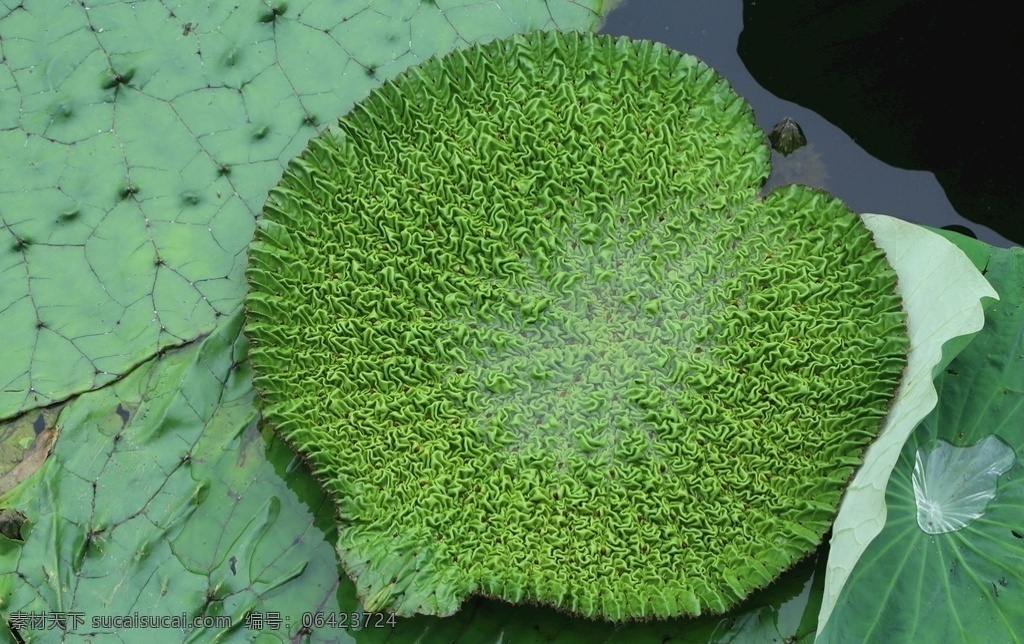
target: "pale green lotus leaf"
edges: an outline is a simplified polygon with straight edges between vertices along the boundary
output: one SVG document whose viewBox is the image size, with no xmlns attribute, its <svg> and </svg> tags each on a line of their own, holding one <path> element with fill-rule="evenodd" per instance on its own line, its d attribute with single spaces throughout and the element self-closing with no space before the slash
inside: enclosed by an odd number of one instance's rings
<svg viewBox="0 0 1024 644">
<path fill-rule="evenodd" d="M 81 395 L 68 404 L 59 417 L 60 437 L 50 457 L 33 477 L 0 500 L 0 508 L 14 508 L 26 517 L 19 542 L 0 535 L 0 614 L 26 641 L 59 641 L 66 634 L 60 629 L 18 625 L 19 615 L 80 612 L 85 622 L 68 627 L 67 638 L 92 637 L 111 642 L 136 642 L 145 630 L 92 624 L 104 616 L 223 618 L 227 624 L 207 627 L 150 630 L 153 641 L 227 641 L 244 633 L 295 638 L 302 625 L 303 613 L 321 608 L 333 613 L 359 611 L 352 592 L 339 593 L 339 586 L 352 588 L 342 576 L 325 534 L 333 531 L 332 510 L 306 472 L 282 476 L 297 465 L 294 455 L 279 440 L 266 445 L 258 430 L 244 337 L 240 338 L 241 314 L 235 313 L 208 338 L 144 363 L 114 385 Z M 247 629 L 252 614 L 279 613 L 281 626 Z M 345 637 L 345 628 L 318 628 L 322 640 Z"/>
<path fill-rule="evenodd" d="M 998 299 L 998 295 L 963 251 L 945 238 L 922 227 L 889 216 L 866 214 L 861 217 L 875 235 L 876 243 L 884 249 L 899 277 L 898 287 L 907 308 L 911 347 L 906 374 L 879 437 L 865 452 L 864 461 L 846 492 L 834 525 L 824 598 L 819 619 L 819 630 L 824 627 L 845 582 L 860 556 L 882 529 L 886 522 L 885 489 L 904 444 L 914 428 L 936 405 L 937 395 L 933 379 L 945 360 L 950 358 L 950 344 L 957 344 L 957 339 L 977 333 L 984 325 L 982 298 Z"/>
<path fill-rule="evenodd" d="M 0 420 L 109 383 L 165 347 L 182 344 L 211 329 L 242 300 L 246 248 L 269 189 L 277 182 L 286 164 L 324 124 L 332 122 L 375 87 L 409 65 L 474 42 L 535 29 L 589 29 L 609 7 L 599 0 L 452 0 L 213 2 L 198 0 L 143 2 L 25 0 L 0 7 L 0 324 L 6 343 L 0 366 Z"/>
<path fill-rule="evenodd" d="M 935 379 L 939 403 L 913 431 L 888 482 L 885 499 L 888 515 L 884 528 L 858 560 L 818 638 L 822 642 L 1021 642 L 1024 635 L 1024 469 L 1024 307 L 1020 306 L 1024 285 L 1024 249 L 989 249 L 989 257 L 974 256 L 986 269 L 986 277 L 1002 298 L 985 305 L 985 326 L 975 338 Z M 962 237 L 955 243 L 980 248 Z"/>
</svg>

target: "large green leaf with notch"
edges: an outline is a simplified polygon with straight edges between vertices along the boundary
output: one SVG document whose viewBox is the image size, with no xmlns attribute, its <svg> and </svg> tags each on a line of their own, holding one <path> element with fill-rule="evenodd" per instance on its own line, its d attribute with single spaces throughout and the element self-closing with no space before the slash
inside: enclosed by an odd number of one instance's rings
<svg viewBox="0 0 1024 644">
<path fill-rule="evenodd" d="M 60 418 L 64 436 L 45 468 L 0 505 L 15 505 L 29 516 L 25 545 L 0 538 L 0 609 L 7 621 L 14 610 L 83 610 L 94 616 L 128 610 L 159 616 L 181 611 L 228 615 L 235 628 L 187 633 L 199 641 L 276 641 L 295 635 L 302 610 L 358 611 L 351 584 L 339 574 L 331 545 L 332 511 L 302 465 L 279 443 L 254 431 L 250 387 L 234 332 L 238 320 L 227 315 L 241 299 L 242 257 L 265 193 L 309 137 L 388 76 L 432 54 L 481 39 L 539 26 L 568 28 L 595 24 L 594 2 L 479 1 L 293 2 L 275 16 L 269 3 L 164 3 L 3 1 L 0 7 L 0 326 L 5 332 L 4 360 L 0 364 L 0 418 L 129 376 L 117 389 L 83 397 Z M 821 597 L 821 572 L 809 565 L 727 615 L 612 628 L 541 609 L 476 599 L 450 619 L 419 618 L 379 631 L 314 630 L 311 641 L 661 641 L 769 641 L 809 636 Z M 251 632 L 237 623 L 249 608 L 292 616 L 289 628 Z M 215 329 L 216 339 L 147 361 L 158 349 Z M 34 631 L 32 641 L 58 641 L 59 631 Z M 107 485 L 93 491 L 87 476 Z"/>
<path fill-rule="evenodd" d="M 584 29 L 596 25 L 601 0 L 507 0 L 500 3 L 471 0 L 380 0 L 203 2 L 27 1 L 0 3 L 0 316 L 6 347 L 0 366 L 0 419 L 113 381 L 163 347 L 177 345 L 208 331 L 241 301 L 245 252 L 268 189 L 278 181 L 287 160 L 299 153 L 321 125 L 332 122 L 378 84 L 413 63 L 470 43 L 532 29 Z"/>
<path fill-rule="evenodd" d="M 887 489 L 888 520 L 877 539 L 866 549 L 839 596 L 833 613 L 818 639 L 826 642 L 901 641 L 957 641 L 1020 642 L 1024 637 L 1024 462 L 1024 313 L 1020 303 L 1024 287 L 1024 250 L 990 250 L 987 263 L 979 256 L 977 243 L 966 242 L 973 258 L 986 267 L 986 276 L 1002 299 L 985 307 L 986 327 L 935 380 L 940 400 L 903 448 Z"/>
<path fill-rule="evenodd" d="M 553 604 L 573 613 L 616 620 L 724 611 L 817 547 L 864 448 L 877 434 L 902 376 L 910 343 L 895 271 L 861 219 L 825 194 L 797 185 L 755 197 L 768 172 L 769 149 L 747 103 L 702 62 L 655 43 L 573 34 L 539 33 L 499 40 L 426 62 L 384 86 L 306 148 L 271 194 L 250 253 L 247 335 L 265 417 L 310 463 L 339 508 L 339 552 L 366 605 L 407 613 L 450 615 L 471 594 Z"/>
</svg>

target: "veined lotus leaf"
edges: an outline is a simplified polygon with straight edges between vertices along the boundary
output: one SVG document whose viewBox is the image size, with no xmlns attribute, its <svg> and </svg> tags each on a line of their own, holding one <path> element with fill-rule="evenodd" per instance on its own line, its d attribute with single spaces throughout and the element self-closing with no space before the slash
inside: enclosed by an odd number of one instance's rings
<svg viewBox="0 0 1024 644">
<path fill-rule="evenodd" d="M 915 429 L 900 451 L 882 500 L 889 516 L 869 541 L 833 598 L 826 580 L 824 601 L 835 608 L 820 622 L 816 642 L 954 641 L 1020 642 L 1024 617 L 1024 454 L 1024 426 L 1021 401 L 1024 390 L 1024 311 L 1019 302 L 1024 283 L 1024 249 L 997 249 L 958 235 L 946 235 L 986 270 L 986 277 L 1001 299 L 985 303 L 985 325 L 976 338 L 937 375 L 938 403 Z M 850 539 L 844 547 L 857 545 Z"/>
<path fill-rule="evenodd" d="M 908 340 L 895 274 L 860 218 L 825 193 L 794 185 L 757 199 L 771 153 L 747 103 L 704 63 L 654 43 L 589 35 L 537 33 L 478 46 L 428 61 L 386 84 L 308 146 L 270 195 L 250 253 L 247 334 L 265 417 L 307 460 L 338 508 L 338 553 L 367 610 L 449 615 L 471 594 L 550 604 L 577 614 L 615 620 L 724 611 L 814 550 L 833 519 L 843 490 L 885 415 L 905 365 Z"/>
<path fill-rule="evenodd" d="M 597 0 L 285 0 L 144 2 L 19 0 L 0 4 L 0 324 L 6 342 L 0 366 L 0 420 L 112 383 L 159 351 L 208 333 L 243 300 L 245 251 L 268 190 L 278 181 L 288 160 L 300 153 L 320 125 L 333 121 L 380 82 L 412 64 L 466 44 L 531 29 L 591 29 L 614 3 Z"/>
</svg>

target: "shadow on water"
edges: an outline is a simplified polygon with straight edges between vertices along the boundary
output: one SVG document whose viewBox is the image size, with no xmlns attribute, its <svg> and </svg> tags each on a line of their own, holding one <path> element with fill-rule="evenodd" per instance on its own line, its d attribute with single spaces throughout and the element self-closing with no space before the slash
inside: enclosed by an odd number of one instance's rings
<svg viewBox="0 0 1024 644">
<path fill-rule="evenodd" d="M 701 58 L 729 80 L 738 93 L 752 103 L 759 125 L 767 131 L 786 116 L 796 120 L 806 133 L 811 153 L 798 160 L 781 160 L 770 182 L 800 182 L 829 190 L 856 212 L 877 212 L 936 227 L 961 226 L 989 244 L 1006 247 L 1024 243 L 1024 198 L 1018 189 L 1017 165 L 1007 163 L 1021 147 L 1024 130 L 1010 111 L 1015 109 L 1010 84 L 1022 82 L 1012 69 L 1024 42 L 1024 26 L 991 9 L 967 12 L 962 9 L 914 8 L 909 1 L 874 0 L 855 4 L 798 0 L 776 2 L 695 0 L 683 4 L 673 0 L 626 1 L 608 17 L 601 33 L 656 40 Z M 965 76 L 951 77 L 947 65 L 954 56 L 964 56 Z"/>
</svg>

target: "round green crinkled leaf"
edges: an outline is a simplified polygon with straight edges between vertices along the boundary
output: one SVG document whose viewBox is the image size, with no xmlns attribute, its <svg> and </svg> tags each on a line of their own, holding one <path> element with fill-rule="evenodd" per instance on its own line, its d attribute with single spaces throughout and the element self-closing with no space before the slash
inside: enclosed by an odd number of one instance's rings
<svg viewBox="0 0 1024 644">
<path fill-rule="evenodd" d="M 724 611 L 814 550 L 833 519 L 842 491 L 883 420 L 905 364 L 908 343 L 895 274 L 858 217 L 825 193 L 794 185 L 757 199 L 771 153 L 747 103 L 702 62 L 653 43 L 578 34 L 537 33 L 469 48 L 411 69 L 383 87 L 310 144 L 271 193 L 250 254 L 247 334 L 266 419 L 306 458 L 338 508 L 338 552 L 367 610 L 450 614 L 471 594 L 551 604 L 574 613 L 613 620 Z"/>
</svg>

